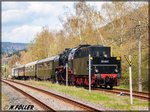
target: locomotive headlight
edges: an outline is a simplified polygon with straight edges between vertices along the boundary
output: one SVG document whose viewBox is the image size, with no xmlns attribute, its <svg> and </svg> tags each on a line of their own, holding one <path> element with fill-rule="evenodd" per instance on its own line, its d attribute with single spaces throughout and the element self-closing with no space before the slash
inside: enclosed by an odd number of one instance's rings
<svg viewBox="0 0 150 112">
<path fill-rule="evenodd" d="M 104 57 L 107 58 L 108 57 L 107 54 L 104 54 Z"/>
<path fill-rule="evenodd" d="M 95 73 L 98 73 L 99 72 L 98 69 L 95 69 Z"/>
<path fill-rule="evenodd" d="M 103 51 L 103 55 L 106 59 L 108 57 L 106 53 L 104 52 Z"/>
<path fill-rule="evenodd" d="M 115 69 L 115 72 L 118 73 L 118 69 Z"/>
</svg>

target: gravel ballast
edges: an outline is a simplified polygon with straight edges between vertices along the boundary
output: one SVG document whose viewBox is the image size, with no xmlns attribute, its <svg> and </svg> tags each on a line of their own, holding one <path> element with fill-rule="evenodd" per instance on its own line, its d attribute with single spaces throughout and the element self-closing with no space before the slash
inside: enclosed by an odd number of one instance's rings
<svg viewBox="0 0 150 112">
<path fill-rule="evenodd" d="M 6 97 L 4 101 L 3 99 L 2 106 L 3 104 L 2 109 L 4 111 L 12 110 L 15 111 L 15 110 L 18 111 L 16 110 L 21 111 L 29 111 L 42 110 L 39 106 L 35 104 L 23 95 L 15 90 L 11 87 L 4 83 L 1 83 L 2 91 L 1 91 L 3 95 L 7 97 L 7 99 Z M 28 109 L 25 107 L 29 107 Z M 5 103 L 6 102 L 8 103 Z"/>
<path fill-rule="evenodd" d="M 108 111 L 112 110 L 112 109 L 102 106 L 104 105 L 98 104 L 97 104 L 85 101 L 85 100 L 77 98 L 71 95 L 70 95 L 60 92 L 53 90 L 52 91 L 49 87 L 49 89 L 45 87 L 39 86 L 38 87 L 34 85 L 31 86 L 36 87 L 52 93 L 62 96 L 66 97 L 66 98 L 74 100 L 74 101 L 82 103 L 93 107 L 97 109 L 99 109 L 103 111 L 108 110 Z M 70 107 L 61 105 L 61 103 L 55 102 L 56 101 L 50 98 L 45 99 L 45 98 L 41 96 L 30 91 L 27 92 L 30 93 L 36 97 L 41 99 L 42 100 L 46 103 L 48 103 L 45 101 L 47 101 L 52 105 L 54 105 L 54 108 L 57 110 L 72 110 Z M 24 84 L 26 84 L 25 82 Z M 46 100 L 43 100 L 44 99 Z"/>
<path fill-rule="evenodd" d="M 39 91 L 31 89 L 27 87 L 20 85 L 12 83 L 11 84 L 13 85 L 20 89 L 21 89 L 31 95 L 43 102 L 53 108 L 54 110 L 59 111 L 85 111 L 85 110 L 81 108 L 71 104 L 72 103 L 69 103 L 61 99 L 59 99 L 49 95 L 47 95 Z"/>
</svg>

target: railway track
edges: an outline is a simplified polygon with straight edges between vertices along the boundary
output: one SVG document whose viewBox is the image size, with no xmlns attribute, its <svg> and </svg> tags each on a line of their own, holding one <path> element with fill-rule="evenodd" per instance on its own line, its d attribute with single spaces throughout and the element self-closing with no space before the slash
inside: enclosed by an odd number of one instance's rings
<svg viewBox="0 0 150 112">
<path fill-rule="evenodd" d="M 50 110 L 49 111 L 55 112 L 55 110 L 46 104 L 42 102 L 38 99 L 34 97 L 20 89 L 11 84 L 10 83 L 3 80 L 1 80 L 2 82 L 8 85 L 13 88 L 17 91 L 24 95 L 24 96 L 28 98 L 40 107 L 44 110 L 46 111 Z"/>
<path fill-rule="evenodd" d="M 95 91 L 103 91 L 111 93 L 116 93 L 117 94 L 130 96 L 130 91 L 125 89 L 120 89 L 114 88 L 111 90 L 99 88 L 97 89 L 97 88 L 93 90 Z M 133 97 L 142 99 L 146 100 L 150 100 L 150 93 L 142 92 L 134 91 L 132 92 L 133 96 Z"/>
<path fill-rule="evenodd" d="M 55 111 L 57 111 L 50 107 L 46 104 L 42 102 L 30 95 L 26 93 L 20 89 L 14 86 L 13 85 L 12 83 L 20 85 L 28 88 L 34 90 L 41 92 L 44 94 L 54 97 L 60 100 L 62 100 L 66 102 L 79 108 L 82 108 L 82 110 L 87 111 L 95 111 L 93 112 L 98 111 L 102 111 L 100 112 L 104 111 L 98 108 L 93 107 L 89 105 L 87 105 L 81 102 L 73 100 L 69 98 L 67 98 L 63 96 L 56 94 L 53 93 L 49 91 L 35 87 L 22 83 L 10 80 L 3 80 L 5 79 L 1 80 L 3 82 L 9 85 L 26 96 L 30 98 L 41 107 L 46 110 Z"/>
</svg>

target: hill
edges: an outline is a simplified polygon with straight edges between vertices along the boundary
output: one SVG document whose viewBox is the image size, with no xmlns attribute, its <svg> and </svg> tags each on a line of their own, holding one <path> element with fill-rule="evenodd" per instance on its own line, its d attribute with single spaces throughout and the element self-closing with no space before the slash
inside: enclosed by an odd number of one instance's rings
<svg viewBox="0 0 150 112">
<path fill-rule="evenodd" d="M 2 49 L 2 55 L 4 53 L 11 54 L 17 51 L 18 51 L 22 50 L 27 49 L 27 45 L 29 44 L 25 43 L 19 43 L 5 42 L 1 42 L 2 46 L 1 45 Z"/>
</svg>

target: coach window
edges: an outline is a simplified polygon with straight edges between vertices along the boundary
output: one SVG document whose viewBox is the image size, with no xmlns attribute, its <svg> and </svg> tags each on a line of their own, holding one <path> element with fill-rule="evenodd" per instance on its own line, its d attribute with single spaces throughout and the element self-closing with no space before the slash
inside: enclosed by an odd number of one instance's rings
<svg viewBox="0 0 150 112">
<path fill-rule="evenodd" d="M 87 58 L 88 54 L 87 49 L 85 49 L 85 55 Z"/>
<path fill-rule="evenodd" d="M 86 49 L 84 49 L 84 58 L 86 55 Z"/>
<path fill-rule="evenodd" d="M 87 49 L 85 49 L 85 58 L 87 55 Z"/>
<path fill-rule="evenodd" d="M 86 49 L 84 49 L 84 57 L 86 57 Z"/>
<path fill-rule="evenodd" d="M 29 71 L 31 71 L 31 65 L 29 68 Z"/>
<path fill-rule="evenodd" d="M 75 54 L 75 58 L 79 57 L 79 51 L 76 51 Z"/>
<path fill-rule="evenodd" d="M 41 69 L 42 69 L 42 64 L 38 65 L 38 68 Z"/>
<path fill-rule="evenodd" d="M 42 69 L 42 64 L 41 65 L 40 63 L 39 68 Z"/>
<path fill-rule="evenodd" d="M 31 72 L 33 70 L 33 66 L 31 66 L 30 69 Z"/>
<path fill-rule="evenodd" d="M 85 58 L 87 55 L 87 49 L 85 49 Z"/>
<path fill-rule="evenodd" d="M 30 71 L 32 68 L 32 66 L 30 66 Z"/>
<path fill-rule="evenodd" d="M 51 62 L 47 62 L 46 64 L 46 66 L 47 64 L 46 69 L 49 69 L 50 63 Z"/>
<path fill-rule="evenodd" d="M 79 57 L 79 58 L 82 57 L 82 50 L 80 50 L 78 51 Z"/>
<path fill-rule="evenodd" d="M 96 57 L 99 57 L 99 51 L 96 51 Z"/>
<path fill-rule="evenodd" d="M 32 66 L 30 66 L 30 71 L 32 71 Z"/>
<path fill-rule="evenodd" d="M 79 57 L 82 57 L 83 53 L 83 50 L 80 50 L 79 55 Z"/>
<path fill-rule="evenodd" d="M 49 68 L 52 69 L 52 61 L 48 64 L 50 65 Z"/>
<path fill-rule="evenodd" d="M 85 53 L 85 48 L 84 50 L 83 48 L 81 57 L 84 57 Z"/>
<path fill-rule="evenodd" d="M 32 69 L 34 72 L 35 67 L 33 64 L 33 69 Z"/>
<path fill-rule="evenodd" d="M 43 63 L 42 65 L 41 63 L 41 69 L 45 68 L 44 67 Z"/>
<path fill-rule="evenodd" d="M 47 63 L 44 63 L 44 68 L 47 68 Z"/>
<path fill-rule="evenodd" d="M 85 57 L 87 57 L 87 49 L 85 49 Z"/>
<path fill-rule="evenodd" d="M 50 67 L 50 62 L 48 62 L 47 64 L 48 70 Z"/>
</svg>

